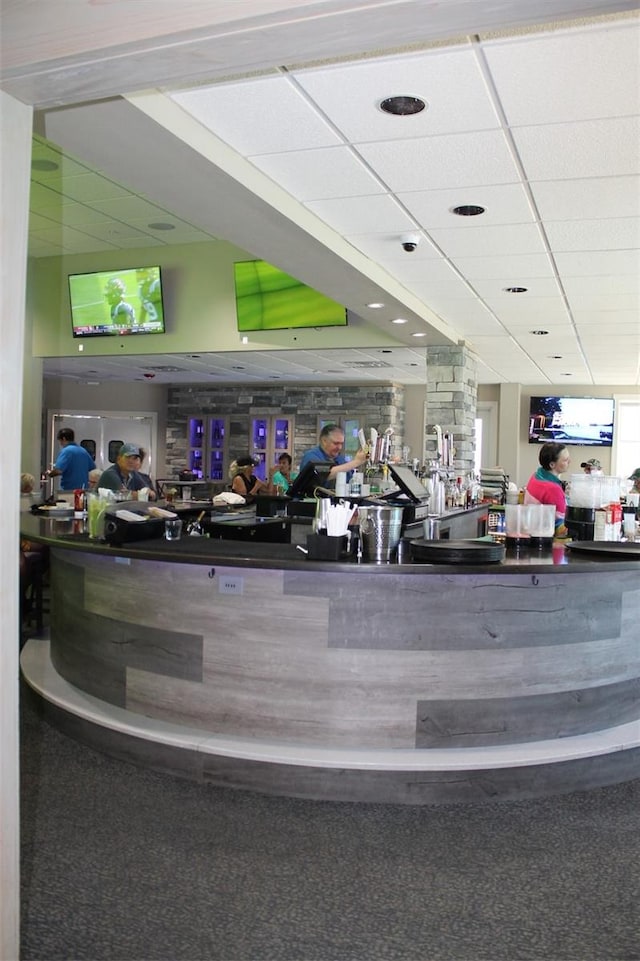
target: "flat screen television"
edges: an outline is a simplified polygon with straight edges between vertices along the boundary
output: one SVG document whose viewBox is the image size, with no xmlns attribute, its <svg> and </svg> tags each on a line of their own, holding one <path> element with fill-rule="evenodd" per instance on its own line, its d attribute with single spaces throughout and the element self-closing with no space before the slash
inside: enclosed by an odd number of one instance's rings
<svg viewBox="0 0 640 961">
<path fill-rule="evenodd" d="M 306 496 L 313 496 L 314 490 L 318 487 L 326 487 L 327 476 L 334 465 L 326 462 L 310 462 L 299 473 L 292 483 L 287 493 L 291 498 L 302 498 Z"/>
<path fill-rule="evenodd" d="M 80 338 L 165 333 L 165 327 L 161 270 L 159 266 L 151 266 L 68 275 L 73 334 L 74 338 Z"/>
<path fill-rule="evenodd" d="M 529 434 L 529 444 L 542 444 L 548 442 L 558 442 L 567 445 L 605 447 L 611 447 L 613 438 L 614 402 L 612 398 L 548 396 L 546 397 L 530 397 Z"/>
<path fill-rule="evenodd" d="M 244 333 L 268 330 L 347 326 L 348 321 L 346 308 L 267 262 L 253 260 L 234 263 L 234 272 L 237 321 L 238 331 Z"/>
</svg>

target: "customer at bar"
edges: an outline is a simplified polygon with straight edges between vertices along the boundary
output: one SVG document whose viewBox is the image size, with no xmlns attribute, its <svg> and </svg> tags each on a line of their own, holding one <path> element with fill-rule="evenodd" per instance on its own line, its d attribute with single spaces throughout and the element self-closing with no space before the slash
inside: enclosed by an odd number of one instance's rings
<svg viewBox="0 0 640 961">
<path fill-rule="evenodd" d="M 89 485 L 88 478 L 89 471 L 95 469 L 96 465 L 90 454 L 81 446 L 76 444 L 74 431 L 70 428 L 63 428 L 58 431 L 57 438 L 61 449 L 53 466 L 46 472 L 49 477 L 61 476 L 60 487 L 62 491 L 72 491 L 76 489 L 87 489 Z"/>
<path fill-rule="evenodd" d="M 292 459 L 289 453 L 284 452 L 279 455 L 277 464 L 270 470 L 270 488 L 272 493 L 279 493 L 286 494 L 293 480 L 297 477 L 297 473 L 292 473 Z"/>
<path fill-rule="evenodd" d="M 130 499 L 137 500 L 139 492 L 148 488 L 147 478 L 138 471 L 138 466 L 141 462 L 141 454 L 140 449 L 136 444 L 126 443 L 120 447 L 115 464 L 113 464 L 103 472 L 98 482 L 98 487 L 120 493 L 127 493 Z M 151 488 L 148 495 L 148 500 L 156 500 L 156 494 Z"/>
<path fill-rule="evenodd" d="M 367 449 L 360 448 L 351 460 L 343 452 L 345 437 L 343 429 L 334 423 L 329 423 L 322 428 L 317 446 L 306 451 L 303 455 L 300 465 L 300 472 L 308 463 L 328 463 L 333 465 L 323 483 L 328 488 L 335 487 L 337 473 L 349 473 L 363 466 L 366 462 L 368 455 Z"/>
<path fill-rule="evenodd" d="M 584 462 L 580 465 L 586 475 L 602 475 L 603 471 L 602 472 L 601 464 L 599 460 L 595 458 L 592 458 Z"/>
<path fill-rule="evenodd" d="M 269 484 L 256 476 L 252 471 L 256 464 L 250 455 L 238 457 L 232 464 L 230 469 L 231 481 L 231 490 L 245 498 L 246 503 L 253 503 L 257 494 L 262 493 L 267 493 L 269 489 Z"/>
<path fill-rule="evenodd" d="M 529 480 L 525 488 L 524 499 L 524 504 L 546 504 L 555 506 L 555 538 L 568 537 L 568 532 L 565 524 L 566 506 L 566 500 L 563 483 L 559 476 L 568 470 L 570 463 L 570 455 L 568 449 L 560 443 L 544 443 L 541 448 L 539 454 L 539 467 Z"/>
<path fill-rule="evenodd" d="M 632 472 L 628 479 L 634 482 L 630 492 L 635 493 L 640 493 L 640 467 Z"/>
</svg>

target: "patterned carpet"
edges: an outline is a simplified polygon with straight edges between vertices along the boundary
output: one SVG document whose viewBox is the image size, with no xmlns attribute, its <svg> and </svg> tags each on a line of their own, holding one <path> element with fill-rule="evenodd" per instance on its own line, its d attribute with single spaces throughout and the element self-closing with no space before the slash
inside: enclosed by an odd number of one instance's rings
<svg viewBox="0 0 640 961">
<path fill-rule="evenodd" d="M 640 958 L 640 782 L 538 801 L 475 806 L 412 807 L 300 801 L 213 788 L 142 770 L 99 754 L 72 741 L 40 719 L 30 691 L 22 689 L 22 961 L 152 961 L 529 961 L 629 961 Z"/>
</svg>

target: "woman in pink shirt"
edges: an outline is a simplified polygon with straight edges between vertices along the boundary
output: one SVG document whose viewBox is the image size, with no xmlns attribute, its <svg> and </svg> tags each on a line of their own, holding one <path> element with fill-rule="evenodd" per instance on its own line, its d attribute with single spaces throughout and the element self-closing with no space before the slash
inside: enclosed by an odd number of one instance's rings
<svg viewBox="0 0 640 961">
<path fill-rule="evenodd" d="M 528 481 L 525 489 L 524 504 L 547 504 L 554 505 L 556 509 L 555 522 L 555 537 L 566 537 L 568 532 L 565 526 L 566 500 L 564 488 L 559 475 L 567 471 L 570 464 L 570 456 L 567 448 L 559 443 L 544 443 L 540 450 L 539 457 L 540 466 Z"/>
</svg>

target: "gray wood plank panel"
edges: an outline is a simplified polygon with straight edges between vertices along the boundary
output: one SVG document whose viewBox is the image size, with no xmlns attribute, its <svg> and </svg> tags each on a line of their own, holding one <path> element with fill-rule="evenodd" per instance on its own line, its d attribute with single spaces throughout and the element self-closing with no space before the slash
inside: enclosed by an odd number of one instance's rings
<svg viewBox="0 0 640 961">
<path fill-rule="evenodd" d="M 417 707 L 416 748 L 471 747 L 516 743 L 584 734 L 623 724 L 640 718 L 640 680 L 635 678 L 617 684 L 601 685 L 579 690 L 571 690 L 523 697 L 474 700 L 419 701 Z"/>
</svg>

